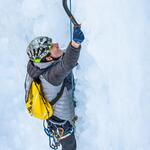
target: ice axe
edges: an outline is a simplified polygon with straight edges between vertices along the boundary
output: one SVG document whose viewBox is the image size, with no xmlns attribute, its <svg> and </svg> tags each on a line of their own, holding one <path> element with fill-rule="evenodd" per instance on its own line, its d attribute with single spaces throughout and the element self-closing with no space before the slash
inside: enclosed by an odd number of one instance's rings
<svg viewBox="0 0 150 150">
<path fill-rule="evenodd" d="M 67 0 L 62 0 L 63 4 L 63 6 L 67 14 L 74 26 L 74 28 L 78 27 L 82 27 L 81 26 L 76 20 L 69 9 L 67 4 Z"/>
</svg>

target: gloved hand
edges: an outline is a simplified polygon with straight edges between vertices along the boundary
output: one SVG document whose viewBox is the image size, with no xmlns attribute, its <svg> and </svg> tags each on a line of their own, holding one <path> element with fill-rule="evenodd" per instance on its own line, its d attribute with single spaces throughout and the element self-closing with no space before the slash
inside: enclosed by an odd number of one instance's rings
<svg viewBox="0 0 150 150">
<path fill-rule="evenodd" d="M 73 41 L 79 44 L 81 44 L 84 40 L 85 38 L 83 33 L 80 27 L 76 27 L 75 29 L 74 27 L 73 37 Z"/>
</svg>

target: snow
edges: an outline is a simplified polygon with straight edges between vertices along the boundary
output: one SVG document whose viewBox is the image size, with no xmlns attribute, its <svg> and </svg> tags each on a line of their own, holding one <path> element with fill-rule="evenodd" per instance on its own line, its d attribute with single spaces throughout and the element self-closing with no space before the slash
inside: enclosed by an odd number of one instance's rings
<svg viewBox="0 0 150 150">
<path fill-rule="evenodd" d="M 141 0 L 104 0 L 106 1 L 98 0 L 78 0 L 72 1 L 73 6 L 72 8 L 76 17 L 82 24 L 82 28 L 85 34 L 86 39 L 82 46 L 82 51 L 80 57 L 78 68 L 74 70 L 76 77 L 76 90 L 75 94 L 77 101 L 78 107 L 76 111 L 79 117 L 76 130 L 76 134 L 78 146 L 78 150 L 150 150 L 150 100 L 149 102 L 150 94 L 150 72 L 149 68 L 150 62 L 150 54 L 149 50 L 150 46 L 150 28 L 149 30 L 150 22 L 150 2 L 147 0 L 139 1 Z M 69 20 L 62 7 L 61 1 L 50 0 L 1 0 L 0 11 L 0 43 L 1 47 L 0 54 L 0 64 L 1 73 L 0 77 L 1 89 L 0 120 L 1 120 L 0 137 L 0 149 L 3 150 L 46 150 L 50 149 L 48 145 L 48 139 L 43 130 L 42 122 L 38 120 L 31 118 L 28 114 L 24 106 L 24 82 L 26 70 L 26 66 L 28 59 L 26 53 L 26 48 L 29 42 L 35 37 L 41 35 L 47 35 L 59 43 L 62 48 L 66 47 L 69 41 Z"/>
</svg>

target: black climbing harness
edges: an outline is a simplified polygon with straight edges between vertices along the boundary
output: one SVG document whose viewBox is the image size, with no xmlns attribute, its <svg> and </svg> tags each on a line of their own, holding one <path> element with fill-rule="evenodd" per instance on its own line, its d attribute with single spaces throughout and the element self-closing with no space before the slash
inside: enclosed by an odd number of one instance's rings
<svg viewBox="0 0 150 150">
<path fill-rule="evenodd" d="M 73 127 L 70 123 L 69 121 L 57 122 L 56 122 L 51 119 L 50 120 L 44 121 L 43 120 L 43 125 L 45 133 L 46 133 L 49 138 L 49 145 L 52 149 L 57 150 L 60 145 L 60 140 L 61 140 L 68 137 L 69 136 L 74 132 L 74 128 Z M 46 124 L 47 121 L 47 126 Z"/>
</svg>

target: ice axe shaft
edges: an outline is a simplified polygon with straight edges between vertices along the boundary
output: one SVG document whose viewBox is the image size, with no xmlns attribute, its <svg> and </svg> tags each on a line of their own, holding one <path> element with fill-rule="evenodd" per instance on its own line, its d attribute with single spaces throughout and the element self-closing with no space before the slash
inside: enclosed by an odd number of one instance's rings
<svg viewBox="0 0 150 150">
<path fill-rule="evenodd" d="M 67 0 L 63 0 L 63 6 L 67 14 L 71 21 L 74 25 L 74 27 L 81 27 L 81 26 L 76 20 L 69 9 L 67 4 Z"/>
</svg>

